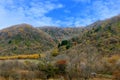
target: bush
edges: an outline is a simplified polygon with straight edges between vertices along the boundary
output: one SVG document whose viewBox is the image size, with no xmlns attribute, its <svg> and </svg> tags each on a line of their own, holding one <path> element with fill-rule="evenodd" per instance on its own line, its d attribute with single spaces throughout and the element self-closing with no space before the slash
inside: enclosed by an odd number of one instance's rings
<svg viewBox="0 0 120 80">
<path fill-rule="evenodd" d="M 70 42 L 66 40 L 64 40 L 61 42 L 61 46 L 66 45 Z"/>
<path fill-rule="evenodd" d="M 57 56 L 59 53 L 58 49 L 56 48 L 54 49 L 53 49 L 51 53 L 53 57 L 54 56 Z"/>
<path fill-rule="evenodd" d="M 59 48 L 63 46 L 65 46 L 66 49 L 68 49 L 72 46 L 71 42 L 67 40 L 63 40 L 60 45 L 60 43 L 59 42 L 58 47 Z"/>
<path fill-rule="evenodd" d="M 58 69 L 58 73 L 61 74 L 65 74 L 66 72 L 67 61 L 65 60 L 60 60 L 56 62 L 56 66 Z"/>
<path fill-rule="evenodd" d="M 113 72 L 113 80 L 120 80 L 120 71 L 117 70 Z"/>
<path fill-rule="evenodd" d="M 57 68 L 58 67 L 56 67 L 50 63 L 44 64 L 39 63 L 39 70 L 43 72 L 44 73 L 45 73 L 47 79 L 51 77 L 55 77 L 55 73 L 56 75 L 58 70 Z"/>
</svg>

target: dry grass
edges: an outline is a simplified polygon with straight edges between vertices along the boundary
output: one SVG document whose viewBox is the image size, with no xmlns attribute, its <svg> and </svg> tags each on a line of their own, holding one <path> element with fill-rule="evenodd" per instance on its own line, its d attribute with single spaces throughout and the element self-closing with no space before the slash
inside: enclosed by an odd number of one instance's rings
<svg viewBox="0 0 120 80">
<path fill-rule="evenodd" d="M 92 79 L 89 80 L 111 80 L 113 79 L 101 78 L 96 78 Z M 7 80 L 5 78 L 1 77 L 0 76 L 0 80 Z M 50 80 L 62 80 L 60 79 L 47 79 Z M 33 79 L 36 80 L 43 80 L 41 79 Z"/>
<path fill-rule="evenodd" d="M 93 79 L 90 80 L 111 80 L 113 79 L 103 78 L 95 78 Z"/>
<path fill-rule="evenodd" d="M 32 54 L 28 55 L 21 55 L 9 56 L 2 56 L 1 55 L 0 60 L 4 60 L 15 59 L 37 59 L 43 57 L 45 57 L 45 54 Z"/>
<path fill-rule="evenodd" d="M 7 80 L 5 78 L 1 77 L 0 76 L 0 80 Z"/>
<path fill-rule="evenodd" d="M 109 59 L 108 57 L 108 62 L 113 64 L 117 62 L 120 58 L 120 55 L 115 55 L 111 56 Z"/>
</svg>

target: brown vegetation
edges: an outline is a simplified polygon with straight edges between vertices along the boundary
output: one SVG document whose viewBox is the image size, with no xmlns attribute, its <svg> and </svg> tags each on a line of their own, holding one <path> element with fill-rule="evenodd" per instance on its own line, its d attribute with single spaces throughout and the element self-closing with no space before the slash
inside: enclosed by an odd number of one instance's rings
<svg viewBox="0 0 120 80">
<path fill-rule="evenodd" d="M 43 57 L 45 57 L 44 54 L 31 54 L 29 55 L 21 55 L 9 56 L 4 56 L 0 57 L 0 61 L 1 60 L 14 59 L 37 59 Z"/>
<path fill-rule="evenodd" d="M 26 24 L 18 24 L 20 25 L 15 25 L 5 29 L 1 30 L 0 31 L 0 55 L 4 56 L 7 55 L 23 54 L 30 53 L 28 54 L 40 53 L 44 51 L 45 53 L 46 49 L 48 50 L 52 49 L 55 45 L 55 43 L 52 38 L 51 36 L 39 29 L 35 28 L 30 25 Z"/>
<path fill-rule="evenodd" d="M 116 80 L 120 80 L 120 29 L 120 16 L 116 17 L 114 17 L 110 19 L 94 23 L 95 24 L 88 25 L 91 27 L 86 27 L 80 30 L 80 34 L 79 36 L 75 36 L 70 39 L 68 38 L 69 36 L 69 32 L 67 36 L 67 32 L 71 31 L 73 29 L 65 29 L 61 31 L 61 28 L 60 30 L 55 28 L 55 30 L 59 30 L 54 33 L 54 29 L 45 28 L 45 32 L 48 32 L 41 35 L 42 34 L 41 30 L 31 27 L 28 26 L 30 25 L 24 25 L 27 26 L 22 28 L 18 27 L 14 27 L 0 31 L 0 49 L 1 53 L 0 55 L 8 55 L 8 56 L 0 57 L 1 61 L 0 62 L 0 76 L 1 78 L 5 78 L 7 80 L 12 79 L 17 80 L 26 79 L 24 80 L 41 79 L 59 78 L 63 78 L 67 80 L 97 80 L 112 80 L 110 79 Z M 50 51 L 48 51 L 50 48 L 51 49 L 55 42 L 54 41 L 60 41 L 57 48 L 57 46 Z M 46 54 L 44 55 L 34 54 L 35 53 L 39 53 L 47 50 Z M 23 54 L 28 53 L 33 53 L 33 54 L 25 55 L 17 55 L 23 52 Z M 25 59 L 22 61 L 16 61 L 15 59 Z M 36 59 L 38 61 L 31 62 L 32 59 Z M 65 40 L 59 40 L 60 37 Z M 13 59 L 15 60 L 5 60 L 7 59 Z M 49 32 L 49 37 L 44 37 L 48 35 Z M 24 60 L 26 59 L 30 59 L 28 61 Z M 54 40 L 53 42 L 53 37 L 55 37 Z M 10 55 L 16 55 L 14 56 L 9 56 Z M 14 32 L 17 30 L 19 32 Z M 58 36 L 56 35 L 61 34 Z M 17 33 L 20 32 L 20 34 Z M 51 34 L 52 37 L 50 37 Z M 12 35 L 15 34 L 14 36 Z"/>
</svg>

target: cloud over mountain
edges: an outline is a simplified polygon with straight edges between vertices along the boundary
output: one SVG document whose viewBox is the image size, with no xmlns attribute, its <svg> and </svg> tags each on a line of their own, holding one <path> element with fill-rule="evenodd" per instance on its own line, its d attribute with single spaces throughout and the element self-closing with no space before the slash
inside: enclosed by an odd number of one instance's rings
<svg viewBox="0 0 120 80">
<path fill-rule="evenodd" d="M 92 23 L 96 21 L 97 20 L 102 20 L 108 18 L 109 18 L 118 14 L 120 14 L 120 7 L 119 9 L 120 0 L 115 1 L 113 0 L 71 0 L 67 1 L 63 0 L 30 0 L 32 1 L 26 0 L 0 0 L 0 29 L 1 29 L 8 26 L 21 23 L 27 23 L 31 24 L 35 26 L 44 26 L 48 25 L 53 26 L 84 26 Z"/>
</svg>

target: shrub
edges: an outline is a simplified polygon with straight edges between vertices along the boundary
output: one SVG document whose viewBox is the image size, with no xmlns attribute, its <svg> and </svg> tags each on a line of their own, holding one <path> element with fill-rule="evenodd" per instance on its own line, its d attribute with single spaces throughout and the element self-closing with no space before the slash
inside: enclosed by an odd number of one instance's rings
<svg viewBox="0 0 120 80">
<path fill-rule="evenodd" d="M 66 45 L 70 42 L 66 40 L 64 40 L 61 42 L 61 46 Z"/>
<path fill-rule="evenodd" d="M 58 49 L 56 48 L 54 49 L 53 49 L 51 53 L 53 57 L 54 56 L 57 56 L 59 53 Z"/>
<path fill-rule="evenodd" d="M 61 74 L 65 74 L 66 72 L 67 61 L 65 60 L 60 60 L 56 62 L 56 66 L 58 69 L 58 73 Z"/>
<path fill-rule="evenodd" d="M 108 59 L 108 61 L 109 63 L 114 64 L 120 59 L 120 56 L 119 55 L 115 55 L 111 57 Z"/>
<path fill-rule="evenodd" d="M 44 74 L 45 73 L 47 79 L 51 77 L 52 77 L 56 76 L 54 75 L 57 74 L 57 69 L 58 71 L 57 67 L 56 67 L 50 63 L 45 64 L 39 63 L 39 69 L 41 73 L 41 70 Z"/>
<path fill-rule="evenodd" d="M 66 49 L 68 49 L 72 46 L 71 42 L 67 40 L 63 40 L 60 45 L 60 43 L 59 42 L 58 47 L 59 48 L 63 46 L 65 46 Z"/>
<path fill-rule="evenodd" d="M 120 80 L 120 71 L 117 70 L 113 72 L 113 80 Z"/>
<path fill-rule="evenodd" d="M 11 73 L 10 77 L 14 78 L 12 79 L 15 80 L 21 80 L 21 77 L 19 73 L 15 72 Z"/>
</svg>

